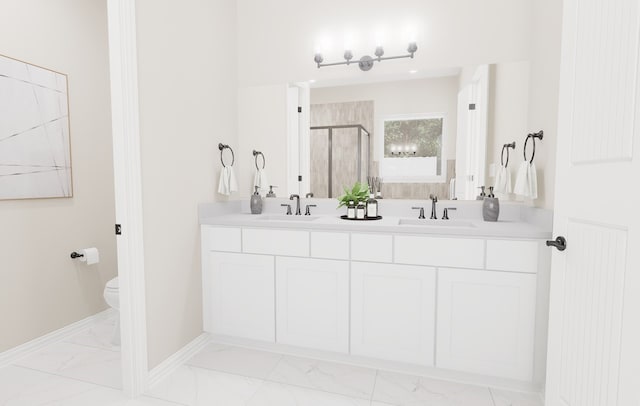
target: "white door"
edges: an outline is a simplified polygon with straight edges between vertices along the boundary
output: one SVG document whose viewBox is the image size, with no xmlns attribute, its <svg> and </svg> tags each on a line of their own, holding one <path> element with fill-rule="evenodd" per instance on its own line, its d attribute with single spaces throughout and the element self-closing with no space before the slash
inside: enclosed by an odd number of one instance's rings
<svg viewBox="0 0 640 406">
<path fill-rule="evenodd" d="M 300 258 L 287 258 L 277 257 L 276 262 L 276 304 L 277 338 L 278 343 L 331 351 L 347 353 L 349 341 L 349 265 L 347 261 L 324 260 Z"/>
<path fill-rule="evenodd" d="M 636 0 L 565 0 L 557 161 L 556 198 L 554 234 L 566 237 L 567 249 L 562 252 L 554 250 L 552 265 L 547 393 L 547 406 L 640 406 L 640 207 L 640 168 L 639 145 L 640 117 L 639 92 L 640 2 Z"/>
<path fill-rule="evenodd" d="M 413 266 L 371 263 L 352 262 L 351 299 L 351 350 L 352 354 L 408 363 L 430 366 L 434 365 L 435 297 L 436 272 L 433 268 Z"/>
<path fill-rule="evenodd" d="M 205 321 L 205 328 L 214 334 L 231 336 L 271 342 L 275 342 L 275 296 L 274 289 L 275 279 L 274 256 L 210 252 L 208 267 L 210 285 L 208 289 L 212 292 L 211 303 L 212 309 L 206 314 L 211 314 L 211 321 Z"/>
<path fill-rule="evenodd" d="M 439 269 L 438 274 L 437 329 L 437 347 L 436 367 L 492 376 L 502 377 L 529 382 L 533 380 L 534 364 L 534 340 L 536 297 L 536 275 L 516 272 L 501 272 L 465 269 Z"/>
</svg>

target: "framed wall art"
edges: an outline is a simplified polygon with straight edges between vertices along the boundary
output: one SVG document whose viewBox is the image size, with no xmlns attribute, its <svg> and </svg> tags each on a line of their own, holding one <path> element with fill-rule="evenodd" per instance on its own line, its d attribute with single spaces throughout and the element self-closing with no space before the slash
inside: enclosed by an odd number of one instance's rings
<svg viewBox="0 0 640 406">
<path fill-rule="evenodd" d="M 15 199 L 55 198 L 72 197 L 72 171 L 70 145 L 70 128 L 68 98 L 67 75 L 4 56 L 0 55 L 0 200 Z"/>
</svg>

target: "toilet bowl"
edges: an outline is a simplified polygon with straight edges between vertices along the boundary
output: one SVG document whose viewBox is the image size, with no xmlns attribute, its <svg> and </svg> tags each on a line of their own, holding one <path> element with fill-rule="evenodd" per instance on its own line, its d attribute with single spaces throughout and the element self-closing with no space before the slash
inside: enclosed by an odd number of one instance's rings
<svg viewBox="0 0 640 406">
<path fill-rule="evenodd" d="M 118 276 L 116 278 L 109 280 L 106 285 L 104 291 L 104 298 L 106 302 L 109 306 L 117 311 L 115 329 L 112 340 L 112 344 L 119 346 L 120 344 L 120 327 L 119 312 L 120 308 L 119 303 L 119 287 Z"/>
</svg>

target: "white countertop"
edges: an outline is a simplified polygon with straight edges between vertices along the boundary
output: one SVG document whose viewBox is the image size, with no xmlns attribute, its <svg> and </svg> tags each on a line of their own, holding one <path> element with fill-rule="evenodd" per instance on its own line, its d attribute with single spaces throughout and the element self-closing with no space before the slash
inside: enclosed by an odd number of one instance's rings
<svg viewBox="0 0 640 406">
<path fill-rule="evenodd" d="M 241 213 L 243 214 L 230 214 L 201 218 L 200 223 L 204 225 L 232 226 L 258 228 L 321 230 L 366 232 L 416 234 L 451 236 L 486 237 L 518 238 L 527 239 L 551 239 L 551 230 L 522 221 L 508 221 L 489 222 L 469 220 L 421 220 L 425 225 L 399 224 L 401 219 L 418 220 L 415 218 L 384 216 L 381 220 L 363 221 L 344 220 L 335 215 L 299 216 L 294 215 L 288 216 L 271 213 L 256 215 Z"/>
</svg>

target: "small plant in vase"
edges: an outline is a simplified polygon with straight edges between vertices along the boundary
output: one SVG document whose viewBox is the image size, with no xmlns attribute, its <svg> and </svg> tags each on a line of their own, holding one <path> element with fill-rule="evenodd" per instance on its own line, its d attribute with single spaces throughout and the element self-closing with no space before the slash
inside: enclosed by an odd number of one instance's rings
<svg viewBox="0 0 640 406">
<path fill-rule="evenodd" d="M 347 218 L 352 219 L 357 218 L 363 220 L 366 214 L 365 206 L 369 196 L 369 187 L 357 181 L 351 189 L 345 188 L 344 189 L 345 194 L 338 198 L 339 203 L 338 208 L 346 206 L 347 208 Z"/>
<path fill-rule="evenodd" d="M 369 189 L 367 185 L 360 182 L 356 182 L 354 186 L 350 189 L 345 187 L 344 190 L 345 194 L 339 197 L 338 198 L 339 204 L 338 208 L 348 206 L 350 202 L 352 202 L 357 205 L 357 204 L 366 202 L 369 197 Z"/>
</svg>

